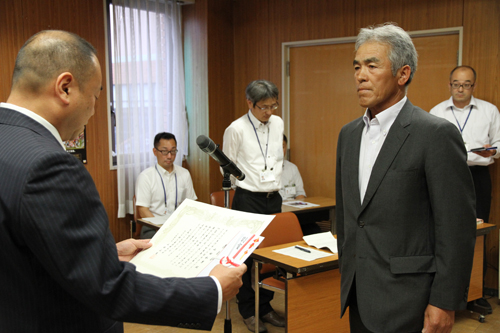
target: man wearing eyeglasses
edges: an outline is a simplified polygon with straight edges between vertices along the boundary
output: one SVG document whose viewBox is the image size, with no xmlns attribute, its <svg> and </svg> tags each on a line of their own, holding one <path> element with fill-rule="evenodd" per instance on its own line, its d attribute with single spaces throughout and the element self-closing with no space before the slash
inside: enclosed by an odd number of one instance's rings
<svg viewBox="0 0 500 333">
<path fill-rule="evenodd" d="M 476 72 L 471 66 L 459 66 L 451 71 L 449 86 L 451 97 L 433 108 L 430 113 L 446 119 L 454 124 L 460 131 L 468 153 L 467 160 L 473 179 L 476 193 L 476 216 L 488 223 L 490 211 L 492 186 L 488 166 L 494 163 L 494 159 L 500 156 L 499 149 L 495 148 L 500 146 L 500 116 L 498 108 L 492 104 L 474 97 L 473 93 L 476 86 Z M 487 309 L 491 313 L 491 305 L 484 299 L 476 300 L 476 305 Z M 478 148 L 486 149 L 477 151 Z"/>
<path fill-rule="evenodd" d="M 163 132 L 155 135 L 153 152 L 157 159 L 157 163 L 153 166 L 142 171 L 137 180 L 135 189 L 136 197 L 136 207 L 141 218 L 160 216 L 170 216 L 174 211 L 186 198 L 194 200 L 197 199 L 190 174 L 188 170 L 180 166 L 174 164 L 177 154 L 177 142 L 174 134 Z M 140 238 L 147 239 L 151 238 L 156 231 L 144 225 L 141 230 L 141 234 Z"/>
<path fill-rule="evenodd" d="M 235 180 L 236 189 L 231 209 L 253 213 L 268 214 L 273 214 L 281 212 L 282 197 L 279 193 L 281 186 L 281 178 L 283 163 L 283 151 L 282 144 L 284 128 L 283 120 L 272 113 L 279 107 L 278 100 L 279 91 L 274 83 L 264 80 L 258 80 L 250 83 L 246 89 L 246 100 L 249 111 L 233 122 L 225 131 L 223 141 L 223 152 L 245 173 L 245 179 L 241 181 Z M 238 295 L 238 307 L 248 329 L 254 332 L 255 314 L 254 290 L 252 288 L 250 269 L 247 274 L 243 276 L 243 284 Z M 276 326 L 284 327 L 285 323 L 284 318 L 278 315 L 270 305 L 274 293 L 267 290 L 260 290 L 260 299 L 259 318 Z M 260 332 L 266 332 L 265 324 L 259 323 Z"/>
</svg>

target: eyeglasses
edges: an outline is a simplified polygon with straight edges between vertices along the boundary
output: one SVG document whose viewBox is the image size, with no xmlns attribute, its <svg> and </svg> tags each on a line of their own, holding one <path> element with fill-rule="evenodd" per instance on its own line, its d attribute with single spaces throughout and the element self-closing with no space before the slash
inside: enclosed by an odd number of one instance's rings
<svg viewBox="0 0 500 333">
<path fill-rule="evenodd" d="M 154 148 L 158 151 L 163 155 L 166 156 L 169 154 L 174 155 L 176 155 L 178 151 L 177 149 L 173 149 L 169 151 L 170 150 L 161 150 Z"/>
<path fill-rule="evenodd" d="M 261 107 L 256 104 L 255 103 L 255 107 L 256 107 L 261 110 L 264 111 L 272 111 L 276 110 L 279 106 L 279 104 L 277 103 L 275 104 L 274 104 L 270 106 Z"/>
<path fill-rule="evenodd" d="M 463 87 L 463 89 L 467 90 L 471 89 L 474 85 L 475 84 L 466 83 L 462 84 L 458 83 L 451 83 L 452 88 L 457 90 L 461 87 Z"/>
</svg>

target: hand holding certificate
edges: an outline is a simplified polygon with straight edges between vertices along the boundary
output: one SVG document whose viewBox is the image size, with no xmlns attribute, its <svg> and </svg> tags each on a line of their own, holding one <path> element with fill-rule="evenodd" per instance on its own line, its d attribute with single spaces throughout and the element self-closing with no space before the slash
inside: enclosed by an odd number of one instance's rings
<svg viewBox="0 0 500 333">
<path fill-rule="evenodd" d="M 169 223 L 164 224 L 151 240 L 153 246 L 137 255 L 131 262 L 136 265 L 138 271 L 162 277 L 191 277 L 208 275 L 213 267 L 220 263 L 230 266 L 238 266 L 249 256 L 263 239 L 259 236 L 275 216 L 269 215 L 254 214 L 230 210 L 186 199 L 169 218 Z"/>
</svg>

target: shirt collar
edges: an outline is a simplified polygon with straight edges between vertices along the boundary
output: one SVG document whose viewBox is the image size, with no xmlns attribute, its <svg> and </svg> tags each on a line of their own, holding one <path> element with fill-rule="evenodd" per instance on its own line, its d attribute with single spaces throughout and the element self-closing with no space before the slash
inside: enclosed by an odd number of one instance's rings
<svg viewBox="0 0 500 333">
<path fill-rule="evenodd" d="M 61 145 L 64 150 L 66 149 L 58 131 L 53 125 L 44 118 L 34 112 L 22 107 L 13 104 L 7 103 L 0 103 L 0 107 L 7 108 L 16 111 L 25 115 L 29 117 L 43 126 L 52 134 Z"/>
<path fill-rule="evenodd" d="M 266 126 L 270 124 L 271 122 L 271 118 L 273 117 L 270 117 L 269 121 L 266 123 L 265 124 L 263 123 L 255 117 L 251 111 L 250 109 L 248 112 L 248 113 L 252 123 L 254 124 L 255 128 L 258 128 L 260 126 Z"/>
<path fill-rule="evenodd" d="M 395 104 L 383 111 L 379 113 L 374 117 L 378 121 L 380 125 L 380 129 L 383 131 L 388 129 L 394 122 L 407 100 L 407 96 L 403 96 L 405 97 Z M 364 116 L 363 115 L 363 120 L 368 130 L 370 124 L 369 109 L 366 109 Z"/>
<path fill-rule="evenodd" d="M 471 96 L 471 98 L 470 103 L 466 106 L 464 108 L 460 109 L 455 106 L 453 102 L 453 97 L 450 97 L 446 104 L 446 109 L 450 110 L 448 109 L 451 107 L 456 110 L 464 110 L 471 106 L 475 106 L 477 109 L 477 104 L 475 99 L 474 96 Z"/>
<path fill-rule="evenodd" d="M 157 170 L 162 173 L 166 175 L 171 175 L 175 174 L 176 170 L 176 166 L 177 165 L 173 164 L 173 169 L 171 173 L 170 173 L 165 169 L 157 162 L 156 165 L 158 169 Z"/>
</svg>

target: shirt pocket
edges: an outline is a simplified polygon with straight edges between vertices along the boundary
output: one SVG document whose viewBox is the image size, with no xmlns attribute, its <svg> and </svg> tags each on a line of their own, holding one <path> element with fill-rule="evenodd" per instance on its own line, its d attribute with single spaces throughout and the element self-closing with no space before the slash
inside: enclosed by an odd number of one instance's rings
<svg viewBox="0 0 500 333">
<path fill-rule="evenodd" d="M 435 259 L 433 255 L 427 255 L 423 256 L 416 256 L 394 257 L 390 257 L 390 269 L 392 274 L 402 274 L 425 273 L 436 273 L 436 268 Z"/>
</svg>

